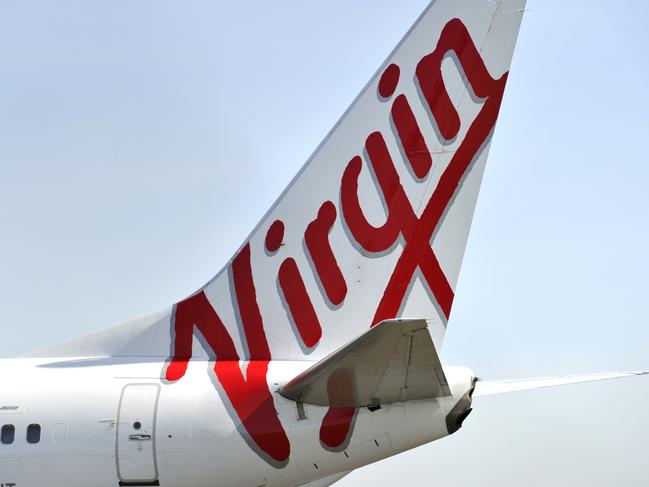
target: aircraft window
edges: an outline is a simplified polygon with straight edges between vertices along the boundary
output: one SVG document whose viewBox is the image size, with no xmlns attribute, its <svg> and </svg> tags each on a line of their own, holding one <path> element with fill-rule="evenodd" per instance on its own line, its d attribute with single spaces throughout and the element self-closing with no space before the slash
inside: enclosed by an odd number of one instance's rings
<svg viewBox="0 0 649 487">
<path fill-rule="evenodd" d="M 40 442 L 41 432 L 41 426 L 37 424 L 30 424 L 27 428 L 27 442 L 31 444 L 35 444 Z"/>
<path fill-rule="evenodd" d="M 5 424 L 7 425 L 3 425 L 0 434 L 0 439 L 2 444 L 12 444 L 14 440 L 15 432 L 15 425 Z"/>
</svg>

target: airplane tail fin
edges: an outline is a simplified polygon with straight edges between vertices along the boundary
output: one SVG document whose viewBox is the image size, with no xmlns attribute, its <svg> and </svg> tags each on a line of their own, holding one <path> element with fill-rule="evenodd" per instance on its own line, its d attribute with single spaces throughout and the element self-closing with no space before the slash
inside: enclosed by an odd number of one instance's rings
<svg viewBox="0 0 649 487">
<path fill-rule="evenodd" d="M 224 269 L 193 295 L 155 315 L 31 354 L 39 357 L 77 357 L 129 357 L 162 359 L 161 378 L 170 385 L 184 377 L 191 358 L 213 359 L 212 377 L 228 398 L 231 413 L 249 443 L 262 458 L 278 468 L 287 464 L 291 445 L 277 412 L 267 376 L 273 360 L 320 360 L 380 322 L 408 316 L 426 320 L 431 343 L 423 343 L 425 349 L 439 350 L 451 311 L 459 272 L 490 144 L 503 96 L 525 0 L 438 0 L 431 3 Z M 328 449 L 342 448 L 352 429 L 355 407 L 331 407 L 321 421 L 320 442 Z M 440 374 L 438 388 L 419 390 L 423 398 L 444 392 L 444 380 Z M 439 368 L 431 354 L 423 369 L 434 373 Z M 381 389 L 388 401 L 394 399 L 395 388 Z M 245 376 L 239 362 L 246 361 Z"/>
<path fill-rule="evenodd" d="M 160 314 L 33 354 L 52 356 L 153 356 L 196 357 L 207 354 L 221 359 L 284 360 L 322 359 L 378 322 L 406 316 L 426 319 L 436 349 L 440 348 L 452 306 L 460 267 L 523 12 L 524 0 L 438 0 L 431 3 L 227 265 L 199 291 Z M 205 352 L 192 345 L 195 332 L 200 332 Z"/>
<path fill-rule="evenodd" d="M 231 335 L 241 333 L 242 355 L 252 358 L 302 359 L 307 354 L 318 360 L 378 322 L 403 316 L 427 318 L 435 344 L 439 349 L 452 306 L 457 280 L 490 143 L 503 95 L 524 4 L 521 0 L 492 1 L 482 0 L 439 0 L 430 5 L 246 241 L 229 266 L 196 294 L 175 306 L 175 347 L 188 351 L 188 329 L 221 322 Z"/>
</svg>

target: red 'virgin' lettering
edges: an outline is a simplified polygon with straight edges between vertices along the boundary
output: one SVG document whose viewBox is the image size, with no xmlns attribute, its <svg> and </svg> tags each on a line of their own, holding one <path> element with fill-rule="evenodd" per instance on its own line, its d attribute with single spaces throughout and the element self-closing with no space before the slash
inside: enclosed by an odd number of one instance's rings
<svg viewBox="0 0 649 487">
<path fill-rule="evenodd" d="M 394 93 L 398 84 L 400 76 L 400 69 L 398 65 L 394 64 L 390 64 L 385 70 L 381 76 L 379 81 L 378 92 L 381 97 L 385 99 L 391 97 Z"/>
<path fill-rule="evenodd" d="M 265 246 L 267 251 L 273 253 L 277 251 L 281 247 L 284 236 L 284 223 L 280 220 L 275 220 L 270 227 L 267 233 L 265 240 Z"/>
<path fill-rule="evenodd" d="M 492 78 L 463 23 L 457 18 L 447 24 L 442 32 L 435 51 L 421 60 L 416 69 L 416 75 L 425 100 L 443 136 L 449 141 L 458 134 L 461 124 L 460 118 L 447 93 L 441 73 L 441 61 L 449 51 L 454 51 L 477 97 L 486 99 L 481 110 L 469 128 L 466 135 L 439 181 L 420 218 L 417 218 L 408 202 L 382 136 L 376 132 L 367 139 L 366 148 L 388 210 L 387 222 L 380 228 L 372 227 L 364 217 L 358 201 L 357 179 L 361 169 L 360 156 L 351 160 L 343 176 L 341 191 L 342 211 L 352 235 L 363 248 L 370 252 L 379 252 L 390 247 L 401 232 L 406 241 L 405 246 L 377 308 L 372 324 L 395 317 L 404 300 L 408 285 L 413 278 L 416 269 L 420 268 L 445 317 L 449 317 L 453 299 L 453 292 L 432 250 L 430 241 L 463 178 L 495 125 L 507 78 L 507 72 L 499 79 Z M 326 422 L 334 421 L 333 409 L 325 416 L 321 430 L 321 441 Z M 349 418 L 347 429 L 351 428 L 353 418 Z"/>
<path fill-rule="evenodd" d="M 250 248 L 248 244 L 235 259 L 232 265 L 234 287 L 242 322 L 251 356 L 244 378 L 239 365 L 239 357 L 232 338 L 203 291 L 177 304 L 175 309 L 173 354 L 165 374 L 166 380 L 177 381 L 183 377 L 192 354 L 192 342 L 194 327 L 198 329 L 215 356 L 214 371 L 230 402 L 246 432 L 261 451 L 275 462 L 283 463 L 288 460 L 290 453 L 290 443 L 279 418 L 266 378 L 270 357 L 270 353 L 257 303 L 250 262 Z"/>
<path fill-rule="evenodd" d="M 366 150 L 388 208 L 388 216 L 385 224 L 378 228 L 372 226 L 363 215 L 356 189 L 359 170 L 358 163 L 352 160 L 343 176 L 342 191 L 342 210 L 349 228 L 353 236 L 363 247 L 372 252 L 383 252 L 396 242 L 399 232 L 406 238 L 406 248 L 420 223 L 406 195 L 383 137 L 378 131 L 369 136 L 366 142 Z M 446 317 L 450 311 L 454 293 L 429 245 L 418 249 L 419 260 L 412 262 L 408 261 L 407 265 L 399 261 L 402 268 L 392 286 L 388 286 L 372 324 L 376 324 L 386 316 L 395 317 L 417 266 L 421 268 L 424 275 Z"/>
<path fill-rule="evenodd" d="M 418 64 L 416 71 L 416 76 L 425 99 L 442 135 L 449 141 L 459 133 L 461 123 L 459 115 L 450 98 L 444 84 L 441 69 L 443 58 L 451 51 L 455 53 L 466 76 L 475 94 L 480 98 L 489 98 L 472 126 L 477 126 L 473 137 L 482 144 L 495 122 L 502 97 L 507 76 L 507 72 L 499 79 L 492 78 L 468 31 L 462 21 L 456 18 L 447 23 L 441 35 L 435 51 L 423 58 Z M 465 141 L 470 140 L 468 133 Z M 486 135 L 483 129 L 488 129 Z"/>
<path fill-rule="evenodd" d="M 417 268 L 420 268 L 445 317 L 449 316 L 453 299 L 453 292 L 430 246 L 430 240 L 475 156 L 489 135 L 495 123 L 508 74 L 495 81 L 489 74 L 467 30 L 457 18 L 446 25 L 434 52 L 421 60 L 416 69 L 417 77 L 426 101 L 444 136 L 450 138 L 456 136 L 460 126 L 459 116 L 449 98 L 441 76 L 441 63 L 447 52 L 454 51 L 475 93 L 486 101 L 442 176 L 431 198 L 418 219 L 408 200 L 382 135 L 378 132 L 371 134 L 366 141 L 366 149 L 388 209 L 388 216 L 384 225 L 377 228 L 368 223 L 359 204 L 357 179 L 361 169 L 361 159 L 357 155 L 348 165 L 343 176 L 341 191 L 342 211 L 352 235 L 363 248 L 370 252 L 381 252 L 393 245 L 400 234 L 405 238 L 406 244 L 377 309 L 372 324 L 395 317 L 401 305 L 410 282 Z"/>
<path fill-rule="evenodd" d="M 252 275 L 250 249 L 250 244 L 246 245 L 232 262 L 232 279 L 234 284 L 237 303 L 240 316 L 242 322 L 250 356 L 250 360 L 271 360 L 271 355 L 266 336 L 263 324 L 263 320 L 256 299 L 256 292 Z"/>
<path fill-rule="evenodd" d="M 475 95 L 484 100 L 482 108 L 468 129 L 419 217 L 409 202 L 383 135 L 379 132 L 370 133 L 365 142 L 368 163 L 375 174 L 379 192 L 387 208 L 386 222 L 378 228 L 369 223 L 360 205 L 358 194 L 358 180 L 363 162 L 360 156 L 353 157 L 345 169 L 341 183 L 341 210 L 352 237 L 367 254 L 386 252 L 402 237 L 403 250 L 384 290 L 370 325 L 396 317 L 406 297 L 408 287 L 419 268 L 445 319 L 450 315 L 454 294 L 433 250 L 431 240 L 461 183 L 494 127 L 507 79 L 507 72 L 499 79 L 492 78 L 468 32 L 460 20 L 454 19 L 444 27 L 434 51 L 420 60 L 416 68 L 416 78 L 425 104 L 443 137 L 449 141 L 459 134 L 462 121 L 447 92 L 441 72 L 442 61 L 449 52 L 454 53 Z M 249 243 L 235 258 L 231 267 L 234 294 L 250 357 L 245 376 L 240 369 L 240 359 L 231 336 L 203 291 L 177 304 L 173 322 L 173 353 L 165 372 L 166 380 L 177 381 L 185 375 L 191 355 L 194 329 L 198 329 L 215 358 L 214 371 L 246 433 L 271 464 L 286 464 L 290 454 L 290 444 L 278 416 L 266 378 L 271 354 L 257 301 L 251 266 Z M 305 232 L 305 241 L 324 290 L 332 304 L 341 304 L 348 289 L 327 238 L 337 215 L 335 206 L 327 200 Z M 294 258 L 287 258 L 280 266 L 278 281 L 304 346 L 311 348 L 317 345 L 323 333 Z M 392 103 L 391 114 L 402 147 L 416 177 L 423 178 L 430 172 L 433 161 L 406 95 L 398 95 Z M 322 445 L 330 449 L 338 449 L 348 441 L 357 409 L 348 407 L 329 408 L 321 424 L 320 437 Z M 378 88 L 381 102 L 389 102 L 399 84 L 400 68 L 392 63 L 383 73 Z M 265 241 L 266 250 L 272 254 L 280 248 L 284 235 L 284 224 L 277 219 L 269 229 Z M 354 390 L 328 390 L 336 404 L 349 404 L 346 399 Z"/>
<path fill-rule="evenodd" d="M 402 147 L 415 175 L 420 179 L 424 178 L 429 172 L 432 165 L 431 155 L 409 103 L 405 95 L 401 94 L 394 101 L 391 112 L 393 122 L 397 130 Z"/>
<path fill-rule="evenodd" d="M 329 240 L 328 235 L 336 219 L 337 212 L 333 202 L 327 201 L 320 208 L 317 218 L 308 225 L 305 234 L 305 241 L 315 268 L 318 277 L 330 301 L 333 305 L 337 305 L 341 304 L 347 293 L 347 287 L 342 273 L 334 255 Z"/>
<path fill-rule="evenodd" d="M 311 348 L 317 345 L 322 335 L 322 330 L 317 316 L 296 263 L 294 259 L 288 258 L 281 264 L 279 272 L 279 283 L 285 299 L 296 327 L 305 346 Z"/>
<path fill-rule="evenodd" d="M 331 407 L 327 412 L 321 425 L 320 434 L 320 441 L 325 448 L 332 450 L 339 450 L 349 439 L 353 422 L 357 409 L 353 407 Z M 335 372 L 330 378 L 327 385 L 327 393 L 331 404 L 338 405 L 351 403 L 355 396 L 352 373 L 344 368 Z"/>
<path fill-rule="evenodd" d="M 349 438 L 353 421 L 356 415 L 357 409 L 353 407 L 345 407 L 337 408 L 333 407 L 328 409 L 327 413 L 323 419 L 320 430 L 320 440 L 324 447 L 332 450 L 336 450 L 343 446 Z"/>
<path fill-rule="evenodd" d="M 430 239 L 439 225 L 446 210 L 475 157 L 487 139 L 495 125 L 507 78 L 507 72 L 498 80 L 491 77 L 465 26 L 457 18 L 446 24 L 435 51 L 421 60 L 416 69 L 417 77 L 426 100 L 437 121 L 450 120 L 443 130 L 444 137 L 451 138 L 456 136 L 460 126 L 459 116 L 452 104 L 441 79 L 441 63 L 444 56 L 450 50 L 454 51 L 476 95 L 487 100 L 468 130 L 466 135 L 439 181 L 419 220 L 415 224 L 407 243 L 387 286 L 374 318 L 373 324 L 394 317 L 400 306 L 409 282 L 419 265 L 445 316 L 449 318 L 453 297 L 452 291 L 430 247 Z"/>
</svg>

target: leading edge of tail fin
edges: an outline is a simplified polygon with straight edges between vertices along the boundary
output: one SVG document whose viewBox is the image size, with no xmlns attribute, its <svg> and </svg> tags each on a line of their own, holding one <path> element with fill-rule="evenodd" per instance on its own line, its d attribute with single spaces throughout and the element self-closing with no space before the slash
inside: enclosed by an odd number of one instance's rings
<svg viewBox="0 0 649 487">
<path fill-rule="evenodd" d="M 251 235 L 228 267 L 195 295 L 175 306 L 174 356 L 190 357 L 192 332 L 197 327 L 217 356 L 248 357 L 254 359 L 321 359 L 377 322 L 405 315 L 427 318 L 435 345 L 440 347 L 448 318 L 490 142 L 500 106 L 524 5 L 523 1 L 439 0 L 430 5 Z M 221 353 L 215 349 L 224 335 L 238 336 L 243 346 L 239 352 L 235 344 Z"/>
<path fill-rule="evenodd" d="M 451 310 L 458 276 L 491 139 L 501 103 L 525 0 L 437 0 L 430 4 L 224 269 L 193 295 L 157 315 L 42 351 L 30 356 L 170 356 L 169 378 L 182 375 L 183 363 L 192 357 L 215 357 L 221 360 L 319 360 L 380 321 L 408 315 L 427 319 L 434 344 L 439 350 Z"/>
</svg>

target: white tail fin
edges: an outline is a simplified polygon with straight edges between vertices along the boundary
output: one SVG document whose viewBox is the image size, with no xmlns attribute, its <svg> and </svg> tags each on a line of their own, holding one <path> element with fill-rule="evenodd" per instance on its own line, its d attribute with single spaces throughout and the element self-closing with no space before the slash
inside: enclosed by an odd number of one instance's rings
<svg viewBox="0 0 649 487">
<path fill-rule="evenodd" d="M 177 339 L 184 328 L 191 329 L 207 307 L 214 308 L 231 334 L 244 330 L 247 356 L 299 359 L 309 352 L 320 358 L 377 322 L 405 315 L 432 319 L 431 331 L 439 347 L 448 318 L 489 145 L 503 93 L 522 10 L 522 1 L 439 1 L 429 7 L 253 233 L 228 268 L 191 299 L 179 304 L 176 311 L 176 346 L 188 347 Z"/>
<path fill-rule="evenodd" d="M 164 313 L 35 354 L 53 356 L 167 356 L 170 350 L 176 358 L 192 356 L 192 337 L 196 328 L 217 358 L 271 360 L 320 359 L 380 321 L 403 316 L 427 319 L 436 348 L 440 347 L 451 308 L 468 233 L 522 15 L 524 0 L 438 0 L 429 6 L 225 268 L 195 294 Z"/>
<path fill-rule="evenodd" d="M 170 385 L 184 377 L 190 358 L 214 358 L 213 377 L 228 398 L 233 417 L 255 452 L 275 467 L 283 467 L 290 458 L 290 443 L 277 411 L 267 377 L 271 360 L 320 360 L 378 322 L 402 316 L 426 319 L 436 349 L 440 347 L 451 308 L 468 233 L 522 15 L 523 0 L 438 0 L 430 5 L 226 267 L 195 294 L 159 314 L 36 353 L 31 356 L 84 357 L 169 357 L 161 375 Z M 322 419 L 320 443 L 328 449 L 343 449 L 355 416 L 354 407 L 331 408 Z M 244 376 L 240 360 L 249 360 Z"/>
</svg>

